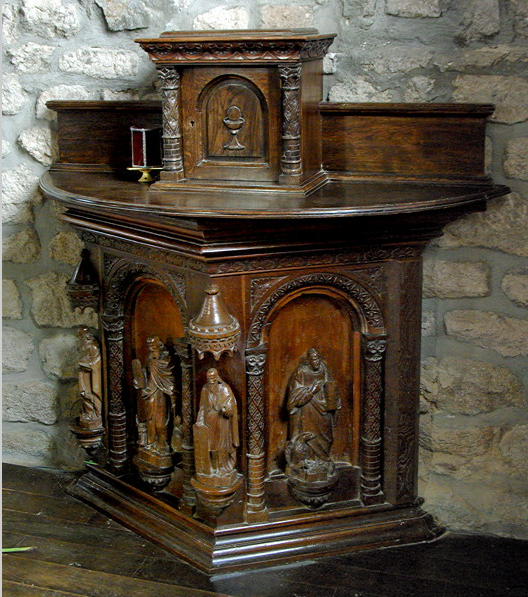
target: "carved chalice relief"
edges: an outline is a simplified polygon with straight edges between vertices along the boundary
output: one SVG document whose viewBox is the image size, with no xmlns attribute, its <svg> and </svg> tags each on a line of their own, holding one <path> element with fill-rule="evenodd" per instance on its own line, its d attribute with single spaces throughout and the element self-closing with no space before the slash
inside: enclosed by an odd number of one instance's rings
<svg viewBox="0 0 528 597">
<path fill-rule="evenodd" d="M 329 498 L 338 478 L 335 464 L 330 456 L 341 401 L 329 395 L 327 386 L 332 380 L 328 367 L 315 347 L 307 351 L 306 357 L 298 366 L 290 377 L 286 405 L 289 417 L 288 426 L 288 440 L 285 451 L 286 469 L 290 491 L 295 498 L 308 506 L 317 507 L 325 503 Z"/>
<path fill-rule="evenodd" d="M 230 143 L 224 144 L 223 149 L 232 150 L 244 150 L 245 146 L 240 143 L 238 139 L 238 134 L 240 130 L 245 124 L 245 120 L 239 107 L 234 105 L 227 109 L 226 113 L 227 115 L 223 119 L 224 124 L 232 136 Z"/>
<path fill-rule="evenodd" d="M 79 390 L 81 401 L 81 413 L 69 429 L 75 434 L 81 446 L 94 458 L 102 444 L 102 439 L 104 431 L 102 420 L 102 380 L 101 355 L 98 342 L 86 326 L 82 326 L 77 330 L 80 342 L 80 357 L 78 362 L 79 370 Z"/>
<path fill-rule="evenodd" d="M 171 472 L 173 467 L 171 449 L 169 442 L 169 427 L 174 399 L 174 383 L 172 366 L 170 362 L 170 356 L 157 335 L 147 338 L 148 354 L 144 367 L 139 359 L 134 359 L 132 363 L 133 375 L 133 385 L 138 390 L 137 407 L 138 452 L 134 460 L 141 478 L 157 489 L 161 489 L 169 482 Z"/>
<path fill-rule="evenodd" d="M 193 427 L 195 463 L 196 473 L 191 482 L 197 493 L 199 508 L 197 514 L 204 517 L 217 516 L 233 501 L 234 495 L 241 482 L 241 478 L 236 469 L 236 459 L 239 442 L 238 413 L 236 401 L 230 386 L 222 380 L 217 370 L 212 368 L 207 371 L 207 381 L 202 390 L 200 398 L 200 405 L 195 425 Z"/>
</svg>

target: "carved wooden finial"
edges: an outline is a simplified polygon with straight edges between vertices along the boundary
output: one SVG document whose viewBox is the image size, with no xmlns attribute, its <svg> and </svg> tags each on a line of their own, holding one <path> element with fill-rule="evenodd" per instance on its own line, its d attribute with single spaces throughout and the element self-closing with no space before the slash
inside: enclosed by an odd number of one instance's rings
<svg viewBox="0 0 528 597">
<path fill-rule="evenodd" d="M 236 344 L 240 335 L 240 325 L 236 318 L 231 315 L 221 298 L 220 289 L 213 284 L 205 290 L 205 297 L 200 312 L 196 318 L 190 320 L 188 331 L 188 335 L 192 346 L 198 353 L 201 360 L 207 351 L 211 353 L 217 361 L 223 353 L 227 351 L 231 357 L 236 349 Z"/>
</svg>

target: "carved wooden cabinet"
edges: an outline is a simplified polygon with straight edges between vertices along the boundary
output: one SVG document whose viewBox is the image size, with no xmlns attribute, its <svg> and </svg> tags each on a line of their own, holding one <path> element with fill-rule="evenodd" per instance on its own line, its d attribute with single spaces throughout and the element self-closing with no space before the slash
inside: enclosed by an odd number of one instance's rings
<svg viewBox="0 0 528 597">
<path fill-rule="evenodd" d="M 71 427 L 96 460 L 71 492 L 201 569 L 212 571 L 434 539 L 442 531 L 423 509 L 416 490 L 417 461 L 422 249 L 447 223 L 468 212 L 484 209 L 487 200 L 508 190 L 492 183 L 484 173 L 484 125 L 492 106 L 468 105 L 320 104 L 322 55 L 333 37 L 304 31 L 170 34 L 141 42 L 155 60 L 163 85 L 163 102 L 52 102 L 59 115 L 60 160 L 41 180 L 43 193 L 65 204 L 62 219 L 78 229 L 87 249 L 69 288 L 74 305 L 97 308 L 100 318 L 102 421 L 89 427 L 80 419 Z M 150 186 L 129 179 L 122 144 L 130 125 L 156 126 L 163 123 L 164 167 L 160 181 Z"/>
</svg>

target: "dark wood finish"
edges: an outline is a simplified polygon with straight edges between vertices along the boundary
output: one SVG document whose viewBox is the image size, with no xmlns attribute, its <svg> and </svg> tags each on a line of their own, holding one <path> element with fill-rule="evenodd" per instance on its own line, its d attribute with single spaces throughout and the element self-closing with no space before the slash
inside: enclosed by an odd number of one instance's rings
<svg viewBox="0 0 528 597">
<path fill-rule="evenodd" d="M 333 37 L 310 31 L 167 34 L 155 40 L 141 40 L 162 75 L 165 160 L 161 181 L 149 187 L 124 180 L 120 172 L 111 174 L 52 171 L 41 178 L 44 195 L 61 201 L 67 209 L 61 218 L 77 227 L 89 250 L 101 292 L 99 307 L 101 344 L 106 381 L 104 404 L 107 439 L 95 465 L 72 487 L 72 493 L 202 570 L 213 572 L 435 539 L 443 529 L 421 509 L 417 480 L 421 278 L 421 255 L 426 242 L 441 234 L 442 226 L 467 213 L 485 209 L 486 201 L 509 191 L 484 177 L 484 121 L 490 106 L 320 105 L 321 57 Z M 159 402 L 158 431 L 147 441 L 142 427 L 148 418 L 142 408 Z M 157 367 L 145 347 L 155 339 L 164 347 Z"/>
<path fill-rule="evenodd" d="M 132 165 L 132 156 L 130 127 L 135 126 L 143 128 L 160 127 L 162 123 L 161 112 L 161 102 L 157 101 L 51 101 L 47 103 L 48 108 L 57 112 L 57 121 L 59 144 L 59 158 L 52 168 L 56 170 L 97 171 L 111 172 L 117 170 L 126 172 L 126 168 Z"/>
<path fill-rule="evenodd" d="M 433 543 L 330 557 L 289 566 L 268 567 L 264 570 L 210 577 L 139 537 L 67 495 L 64 488 L 76 477 L 65 473 L 3 465 L 3 547 L 34 546 L 34 551 L 3 555 L 4 594 L 11 596 L 87 596 L 99 595 L 155 597 L 162 594 L 200 597 L 229 594 L 233 597 L 289 597 L 296 595 L 307 597 L 349 597 L 355 593 L 364 597 L 518 597 L 524 597 L 528 574 L 528 542 L 481 535 L 447 534 Z"/>
<path fill-rule="evenodd" d="M 178 166 L 166 168 L 155 188 L 159 191 L 178 190 L 179 194 L 195 193 L 200 190 L 221 193 L 221 188 L 231 181 L 244 181 L 246 188 L 266 189 L 267 193 L 301 197 L 324 183 L 326 179 L 321 167 L 321 131 L 318 104 L 322 98 L 322 58 L 335 35 L 321 35 L 314 29 L 294 29 L 272 32 L 255 31 L 207 32 L 169 32 L 156 39 L 137 39 L 156 65 L 163 83 L 165 139 L 179 139 L 181 129 L 185 138 L 183 157 L 179 151 L 179 141 L 165 141 L 170 154 L 176 150 Z M 173 83 L 167 87 L 168 72 L 172 80 L 181 79 L 181 84 Z M 230 190 L 238 195 L 238 185 Z"/>
<path fill-rule="evenodd" d="M 494 110 L 492 105 L 456 104 L 357 104 L 321 103 L 319 107 L 322 119 L 323 151 L 323 166 L 331 178 L 383 178 L 471 182 L 481 183 L 488 180 L 484 168 L 485 120 Z"/>
</svg>

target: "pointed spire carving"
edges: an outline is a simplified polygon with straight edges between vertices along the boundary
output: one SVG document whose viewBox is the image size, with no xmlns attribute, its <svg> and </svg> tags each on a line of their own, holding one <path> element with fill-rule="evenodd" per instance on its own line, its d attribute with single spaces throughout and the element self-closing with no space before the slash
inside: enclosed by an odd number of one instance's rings
<svg viewBox="0 0 528 597">
<path fill-rule="evenodd" d="M 205 290 L 205 297 L 200 312 L 196 318 L 191 319 L 188 328 L 188 334 L 191 345 L 198 353 L 199 358 L 203 359 L 205 353 L 210 352 L 217 361 L 225 351 L 231 356 L 236 349 L 236 344 L 240 335 L 240 325 L 237 319 L 230 314 L 221 297 L 219 288 L 213 284 Z"/>
</svg>

